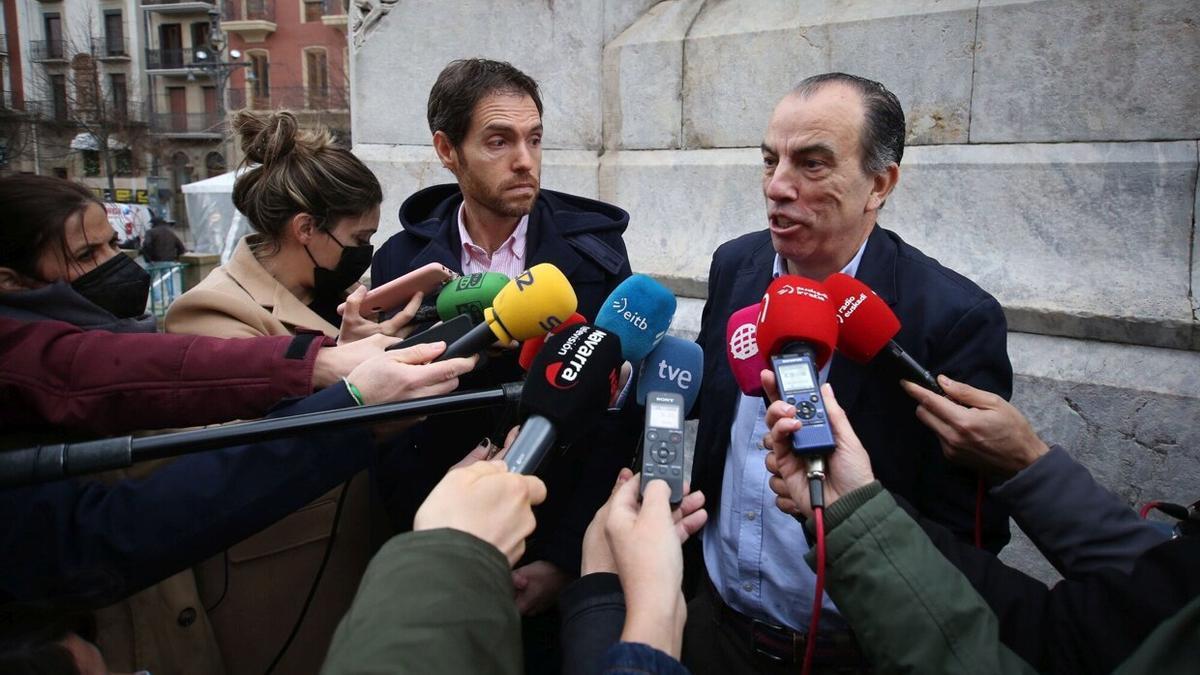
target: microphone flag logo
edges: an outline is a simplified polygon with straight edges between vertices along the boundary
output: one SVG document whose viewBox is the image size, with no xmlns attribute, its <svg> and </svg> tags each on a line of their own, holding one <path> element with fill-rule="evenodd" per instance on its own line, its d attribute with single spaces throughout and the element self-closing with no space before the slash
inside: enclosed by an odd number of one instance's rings
<svg viewBox="0 0 1200 675">
<path fill-rule="evenodd" d="M 570 389 L 576 385 L 577 379 L 567 381 L 560 376 L 564 365 L 562 361 L 557 361 L 548 365 L 545 372 L 547 382 L 557 389 L 564 390 Z"/>
<path fill-rule="evenodd" d="M 756 337 L 756 325 L 753 323 L 747 323 L 738 327 L 733 333 L 730 338 L 729 345 L 731 355 L 736 359 L 740 361 L 744 361 L 753 357 L 759 353 L 759 349 Z"/>
</svg>

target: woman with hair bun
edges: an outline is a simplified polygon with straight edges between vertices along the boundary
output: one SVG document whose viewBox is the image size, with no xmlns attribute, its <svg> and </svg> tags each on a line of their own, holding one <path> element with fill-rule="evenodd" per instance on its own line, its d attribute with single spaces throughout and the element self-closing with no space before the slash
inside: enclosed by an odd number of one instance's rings
<svg viewBox="0 0 1200 675">
<path fill-rule="evenodd" d="M 348 150 L 335 146 L 327 130 L 301 130 L 293 113 L 240 111 L 233 121 L 249 167 L 235 180 L 233 202 L 254 230 L 239 242 L 230 260 L 173 302 L 165 318 L 167 332 L 226 337 L 280 335 L 315 330 L 348 341 L 376 332 L 400 336 L 420 303 L 420 294 L 394 319 L 379 324 L 359 316 L 358 303 L 366 292 L 360 289 L 348 300 L 345 295 L 372 263 L 371 238 L 378 226 L 383 192 L 374 174 Z M 316 673 L 337 623 L 348 607 L 373 550 L 374 537 L 387 530 L 383 512 L 371 508 L 369 475 L 365 472 L 273 525 L 195 568 L 197 581 L 228 675 L 274 673 Z M 336 307 L 347 300 L 344 316 L 337 315 Z M 328 452 L 344 452 L 343 448 L 330 446 Z"/>
<path fill-rule="evenodd" d="M 404 336 L 405 326 L 420 303 L 419 296 L 394 318 L 381 324 L 362 319 L 355 310 L 339 317 L 337 307 L 370 266 L 373 250 L 370 240 L 378 227 L 382 190 L 374 174 L 349 151 L 335 145 L 327 129 L 301 130 L 292 112 L 261 113 L 241 110 L 234 119 L 234 132 L 239 136 L 245 156 L 244 165 L 251 167 L 237 178 L 232 195 L 235 207 L 247 217 L 253 231 L 239 242 L 230 260 L 172 304 L 165 319 L 167 332 L 229 337 L 290 334 L 302 329 L 320 331 L 329 336 L 350 340 L 377 332 Z"/>
</svg>

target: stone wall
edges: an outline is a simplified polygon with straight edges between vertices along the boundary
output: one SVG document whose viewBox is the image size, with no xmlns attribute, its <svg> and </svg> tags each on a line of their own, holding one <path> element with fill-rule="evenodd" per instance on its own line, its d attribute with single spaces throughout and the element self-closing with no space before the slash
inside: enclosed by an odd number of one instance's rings
<svg viewBox="0 0 1200 675">
<path fill-rule="evenodd" d="M 681 296 L 676 332 L 695 334 L 711 251 L 723 240 L 764 227 L 758 146 L 773 104 L 797 79 L 819 72 L 840 69 L 880 80 L 897 93 L 908 115 L 908 141 L 899 188 L 881 214 L 881 222 L 996 295 L 1007 311 L 1017 390 L 1014 398 L 1046 437 L 1063 443 L 1131 504 L 1153 497 L 1194 500 L 1200 480 L 1200 388 L 1200 324 L 1197 320 L 1200 246 L 1195 235 L 1200 128 L 1200 7 L 1194 0 L 1040 0 L 894 0 L 887 2 L 820 0 L 460 0 L 454 3 L 370 0 L 373 18 L 356 12 L 353 63 L 355 149 L 379 174 L 386 192 L 380 241 L 397 229 L 395 211 L 405 196 L 420 187 L 452 179 L 434 159 L 424 116 L 425 97 L 437 73 L 450 59 L 477 55 L 508 60 L 540 80 L 546 105 L 544 186 L 616 202 L 633 214 L 626 238 L 635 270 L 661 277 Z M 1048 579 L 1053 576 L 1027 543 L 1017 542 L 1004 557 Z"/>
</svg>

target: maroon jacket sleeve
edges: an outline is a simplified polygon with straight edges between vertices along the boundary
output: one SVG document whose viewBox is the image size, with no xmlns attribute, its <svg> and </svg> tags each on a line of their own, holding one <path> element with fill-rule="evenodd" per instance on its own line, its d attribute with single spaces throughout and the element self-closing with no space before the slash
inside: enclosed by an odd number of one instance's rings
<svg viewBox="0 0 1200 675">
<path fill-rule="evenodd" d="M 84 331 L 67 323 L 44 321 L 27 323 L 0 318 L 0 427 L 7 431 L 53 427 L 97 434 L 116 434 L 134 430 L 200 425 L 261 416 L 282 399 L 309 395 L 317 351 L 328 342 L 323 336 L 309 335 L 235 339 L 156 334 L 117 334 L 100 331 Z"/>
</svg>

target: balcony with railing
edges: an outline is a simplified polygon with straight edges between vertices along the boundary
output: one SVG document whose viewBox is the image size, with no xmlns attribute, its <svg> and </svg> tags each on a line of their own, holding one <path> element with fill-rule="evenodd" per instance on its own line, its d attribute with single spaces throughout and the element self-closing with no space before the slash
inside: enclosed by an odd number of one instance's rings
<svg viewBox="0 0 1200 675">
<path fill-rule="evenodd" d="M 116 36 L 92 37 L 92 54 L 102 60 L 128 60 L 130 57 L 127 38 Z"/>
<path fill-rule="evenodd" d="M 197 52 L 205 50 L 177 48 L 173 49 L 149 49 L 145 49 L 146 71 L 186 71 L 198 65 L 207 63 L 207 59 L 197 59 Z"/>
<path fill-rule="evenodd" d="M 345 29 L 348 19 L 344 0 L 304 0 L 305 21 L 320 21 L 329 26 Z"/>
<path fill-rule="evenodd" d="M 308 87 L 274 87 L 260 94 L 242 89 L 234 89 L 229 92 L 229 110 L 237 110 L 247 108 L 258 110 L 287 109 L 295 111 L 334 112 L 349 111 L 349 90 L 344 86 Z"/>
<path fill-rule="evenodd" d="M 226 32 L 240 35 L 245 41 L 253 43 L 262 42 L 267 36 L 275 31 L 277 26 L 275 22 L 275 0 L 226 0 L 223 5 L 221 29 Z"/>
<path fill-rule="evenodd" d="M 215 8 L 217 4 L 217 0 L 141 0 L 143 9 L 164 14 L 188 14 L 197 13 L 204 14 Z"/>
<path fill-rule="evenodd" d="M 37 62 L 66 62 L 68 55 L 67 44 L 65 40 L 59 39 L 55 40 L 35 40 L 30 42 L 30 50 L 32 59 Z"/>
<path fill-rule="evenodd" d="M 71 123 L 70 111 L 67 104 L 64 100 L 32 100 L 26 99 L 21 110 L 29 116 L 43 122 L 66 124 Z"/>
<path fill-rule="evenodd" d="M 217 112 L 154 112 L 149 114 L 149 126 L 151 133 L 167 136 L 199 138 L 211 138 L 218 139 L 223 137 L 225 130 L 225 121 L 222 115 Z"/>
</svg>

